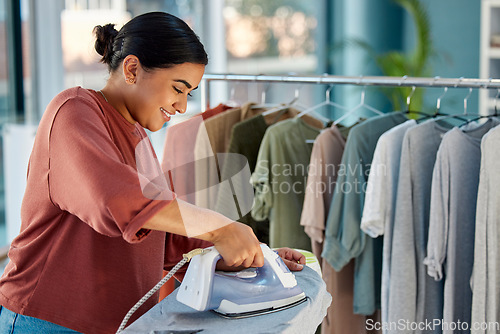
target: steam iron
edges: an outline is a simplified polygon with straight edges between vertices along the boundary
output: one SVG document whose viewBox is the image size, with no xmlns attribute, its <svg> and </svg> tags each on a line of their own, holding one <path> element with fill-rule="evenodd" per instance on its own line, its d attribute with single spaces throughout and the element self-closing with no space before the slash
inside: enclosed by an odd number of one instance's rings
<svg viewBox="0 0 500 334">
<path fill-rule="evenodd" d="M 306 300 L 305 293 L 297 284 L 294 274 L 290 272 L 280 257 L 265 244 L 261 244 L 265 262 L 264 266 L 259 268 L 251 268 L 236 272 L 224 272 L 215 270 L 216 263 L 222 257 L 214 247 L 207 248 L 203 254 L 194 256 L 191 261 L 184 278 L 180 286 L 176 297 L 179 302 L 199 311 L 213 310 L 224 317 L 233 318 L 242 318 L 274 312 L 300 304 Z"/>
</svg>

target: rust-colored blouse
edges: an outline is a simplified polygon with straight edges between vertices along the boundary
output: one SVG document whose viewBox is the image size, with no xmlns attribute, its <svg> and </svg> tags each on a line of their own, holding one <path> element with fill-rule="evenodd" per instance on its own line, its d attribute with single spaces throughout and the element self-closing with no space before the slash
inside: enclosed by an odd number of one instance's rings
<svg viewBox="0 0 500 334">
<path fill-rule="evenodd" d="M 0 304 L 14 312 L 42 319 L 85 333 L 106 333 L 115 332 L 129 309 L 161 279 L 164 265 L 167 270 L 177 263 L 186 251 L 198 247 L 206 247 L 210 244 L 200 240 L 143 229 L 143 224 L 176 197 L 172 194 L 152 199 L 144 194 L 136 163 L 136 147 L 140 142 L 150 144 L 143 128 L 138 124 L 130 124 L 97 92 L 77 87 L 62 92 L 51 101 L 39 125 L 28 169 L 27 186 L 21 209 L 21 234 L 12 242 L 9 254 L 10 260 L 0 280 Z M 157 303 L 157 296 L 153 296 L 136 313 L 130 323 Z M 151 149 L 152 159 L 156 159 Z"/>
</svg>

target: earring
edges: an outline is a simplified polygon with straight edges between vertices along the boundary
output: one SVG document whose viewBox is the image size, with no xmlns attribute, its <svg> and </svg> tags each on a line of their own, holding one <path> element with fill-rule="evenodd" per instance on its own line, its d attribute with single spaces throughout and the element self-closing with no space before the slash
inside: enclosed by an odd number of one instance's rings
<svg viewBox="0 0 500 334">
<path fill-rule="evenodd" d="M 128 82 L 132 84 L 132 83 L 136 83 L 135 82 L 134 78 L 130 78 L 129 77 Z"/>
</svg>

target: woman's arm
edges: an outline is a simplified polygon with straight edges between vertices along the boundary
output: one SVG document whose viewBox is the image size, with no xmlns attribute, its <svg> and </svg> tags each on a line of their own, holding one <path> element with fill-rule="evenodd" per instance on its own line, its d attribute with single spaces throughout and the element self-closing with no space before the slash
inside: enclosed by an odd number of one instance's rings
<svg viewBox="0 0 500 334">
<path fill-rule="evenodd" d="M 176 199 L 162 209 L 145 223 L 142 228 L 162 231 L 192 237 L 211 242 L 220 253 L 226 265 L 233 267 L 243 266 L 244 267 L 259 267 L 264 264 L 264 260 L 259 241 L 258 240 L 249 226 L 232 220 L 214 211 L 198 207 L 179 199 Z"/>
</svg>

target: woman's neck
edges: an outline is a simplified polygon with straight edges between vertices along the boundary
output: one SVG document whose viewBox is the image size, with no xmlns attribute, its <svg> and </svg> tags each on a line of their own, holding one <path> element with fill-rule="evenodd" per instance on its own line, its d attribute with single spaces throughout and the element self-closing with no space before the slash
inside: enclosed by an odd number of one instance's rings
<svg viewBox="0 0 500 334">
<path fill-rule="evenodd" d="M 100 90 L 101 93 L 107 102 L 123 116 L 129 123 L 134 124 L 136 123 L 135 119 L 132 116 L 127 107 L 125 96 L 129 88 L 124 84 L 120 85 L 110 78 L 107 83 L 105 87 Z"/>
</svg>

